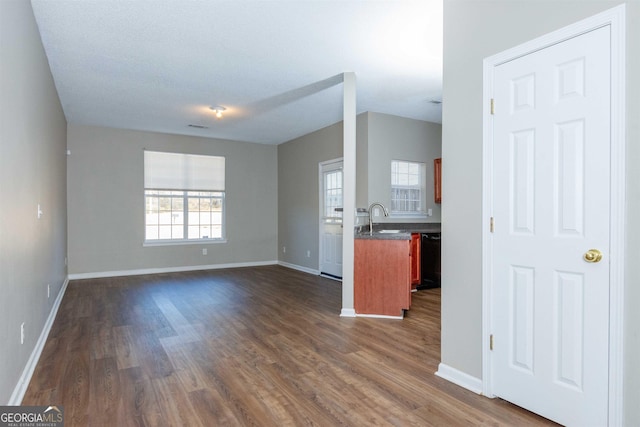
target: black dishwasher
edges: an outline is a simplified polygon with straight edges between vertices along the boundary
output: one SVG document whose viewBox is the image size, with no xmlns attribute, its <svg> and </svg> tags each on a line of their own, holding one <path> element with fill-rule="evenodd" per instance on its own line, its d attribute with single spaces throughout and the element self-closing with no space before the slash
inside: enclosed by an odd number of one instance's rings
<svg viewBox="0 0 640 427">
<path fill-rule="evenodd" d="M 418 287 L 418 289 L 424 289 L 440 287 L 441 283 L 441 232 L 430 232 L 428 233 L 421 233 L 421 283 Z"/>
</svg>

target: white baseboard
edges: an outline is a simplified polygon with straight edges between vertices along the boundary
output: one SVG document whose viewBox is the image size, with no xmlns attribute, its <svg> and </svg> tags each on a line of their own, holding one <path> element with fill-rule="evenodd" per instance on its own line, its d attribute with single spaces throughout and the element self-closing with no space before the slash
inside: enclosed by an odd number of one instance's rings
<svg viewBox="0 0 640 427">
<path fill-rule="evenodd" d="M 275 261 L 251 262 L 229 263 L 223 264 L 203 265 L 172 267 L 153 268 L 128 270 L 83 273 L 69 274 L 69 280 L 87 279 L 113 277 L 151 274 L 168 273 L 205 270 L 209 270 L 231 268 L 250 267 L 272 265 L 278 264 L 278 262 L 274 260 Z"/>
<path fill-rule="evenodd" d="M 41 355 L 43 349 L 59 308 L 69 282 L 69 278 L 67 276 L 56 298 L 36 344 L 30 356 L 19 380 L 8 402 L 8 406 L 20 406 Z"/>
<path fill-rule="evenodd" d="M 342 308 L 341 312 L 340 317 L 356 317 L 356 314 L 355 309 L 343 308 Z"/>
<path fill-rule="evenodd" d="M 440 362 L 438 370 L 435 375 L 471 391 L 478 394 L 482 394 L 483 385 L 482 380 L 465 373 Z"/>
<path fill-rule="evenodd" d="M 278 261 L 277 264 L 284 267 L 300 271 L 314 275 L 320 275 L 320 271 L 306 267 L 288 263 L 283 261 Z"/>
<path fill-rule="evenodd" d="M 405 317 L 403 316 L 380 315 L 376 314 L 361 314 L 355 313 L 355 317 L 376 318 L 387 319 L 392 319 L 401 320 Z"/>
</svg>

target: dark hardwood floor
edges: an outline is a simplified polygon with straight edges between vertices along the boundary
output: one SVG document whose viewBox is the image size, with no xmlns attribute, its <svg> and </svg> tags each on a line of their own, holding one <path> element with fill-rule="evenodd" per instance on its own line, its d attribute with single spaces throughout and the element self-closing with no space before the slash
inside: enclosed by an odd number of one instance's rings
<svg viewBox="0 0 640 427">
<path fill-rule="evenodd" d="M 277 266 L 262 267 L 72 281 L 68 287 L 22 405 L 64 405 L 66 426 L 124 426 L 128 425 L 189 426 L 258 425 L 262 426 L 339 425 L 358 426 L 381 425 L 411 426 L 543 425 L 552 423 L 499 399 L 486 399 L 433 375 L 440 360 L 440 289 L 414 292 L 412 308 L 403 320 L 339 317 L 341 306 L 341 283 Z"/>
</svg>

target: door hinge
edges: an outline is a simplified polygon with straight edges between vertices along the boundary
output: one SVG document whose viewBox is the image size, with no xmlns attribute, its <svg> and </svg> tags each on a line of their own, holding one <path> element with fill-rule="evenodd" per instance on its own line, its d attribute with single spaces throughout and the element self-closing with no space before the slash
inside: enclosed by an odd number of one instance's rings
<svg viewBox="0 0 640 427">
<path fill-rule="evenodd" d="M 493 97 L 490 101 L 490 114 L 493 115 L 494 115 L 494 101 Z"/>
<path fill-rule="evenodd" d="M 490 336 L 490 350 L 492 351 L 494 347 L 494 338 L 492 333 Z"/>
<path fill-rule="evenodd" d="M 494 231 L 494 217 L 490 217 L 490 232 L 493 233 Z"/>
</svg>

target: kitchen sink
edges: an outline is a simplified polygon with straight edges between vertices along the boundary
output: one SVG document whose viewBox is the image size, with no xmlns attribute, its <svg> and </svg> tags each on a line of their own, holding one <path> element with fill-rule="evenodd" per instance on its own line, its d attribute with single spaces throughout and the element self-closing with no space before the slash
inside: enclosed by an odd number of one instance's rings
<svg viewBox="0 0 640 427">
<path fill-rule="evenodd" d="M 393 234 L 402 232 L 402 230 L 385 229 L 383 230 L 379 230 L 378 233 L 383 234 Z"/>
</svg>

